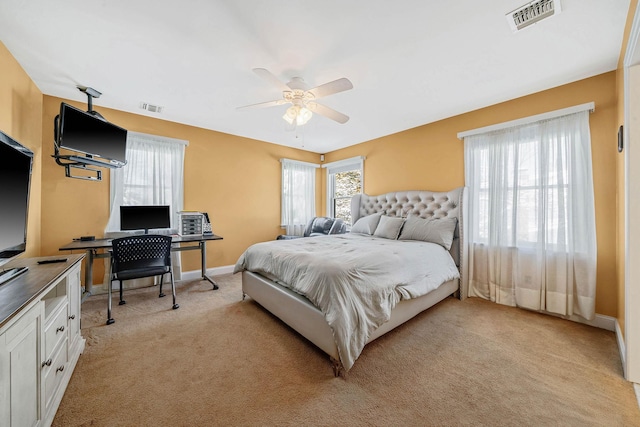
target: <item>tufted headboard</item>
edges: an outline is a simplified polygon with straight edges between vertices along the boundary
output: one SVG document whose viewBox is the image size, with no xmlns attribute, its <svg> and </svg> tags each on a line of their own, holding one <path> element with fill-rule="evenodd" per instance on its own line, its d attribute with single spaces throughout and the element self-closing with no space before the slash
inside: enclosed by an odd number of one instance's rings
<svg viewBox="0 0 640 427">
<path fill-rule="evenodd" d="M 423 218 L 457 218 L 458 222 L 450 252 L 460 271 L 460 298 L 464 299 L 468 294 L 468 282 L 467 246 L 465 242 L 467 198 L 467 191 L 465 187 L 461 187 L 445 192 L 421 191 L 406 191 L 392 192 L 376 196 L 371 196 L 364 194 L 359 194 L 352 197 L 351 204 L 352 225 L 361 217 L 381 212 L 385 215 L 405 218 L 410 214 L 419 216 Z"/>
</svg>

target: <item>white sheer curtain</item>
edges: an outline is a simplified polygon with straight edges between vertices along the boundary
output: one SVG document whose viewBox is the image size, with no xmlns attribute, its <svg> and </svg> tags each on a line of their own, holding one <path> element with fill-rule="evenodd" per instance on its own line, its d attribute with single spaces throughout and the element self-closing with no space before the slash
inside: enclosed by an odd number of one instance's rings
<svg viewBox="0 0 640 427">
<path fill-rule="evenodd" d="M 120 206 L 127 205 L 169 205 L 172 229 L 167 232 L 175 234 L 178 229 L 178 212 L 183 210 L 184 153 L 187 141 L 153 135 L 138 133 L 129 131 L 127 137 L 127 145 L 126 154 L 127 164 L 122 168 L 110 170 L 110 183 L 111 207 L 109 220 L 105 230 L 105 236 L 114 237 L 128 233 L 120 231 Z M 181 268 L 180 257 L 178 253 L 173 253 L 173 267 L 175 279 L 179 280 L 181 276 Z M 103 284 L 108 284 L 107 270 Z"/>
<path fill-rule="evenodd" d="M 177 230 L 178 212 L 183 209 L 183 192 L 184 156 L 186 141 L 132 132 L 128 132 L 126 153 L 127 163 L 124 167 L 111 170 L 110 180 L 111 196 L 111 211 L 109 220 L 105 232 L 116 232 L 120 230 L 119 207 L 123 205 L 170 205 L 172 227 Z"/>
<path fill-rule="evenodd" d="M 285 228 L 287 235 L 293 235 L 302 236 L 304 232 L 305 227 L 309 220 L 316 216 L 315 201 L 315 184 L 316 170 L 319 166 L 314 164 L 285 159 L 281 159 L 282 171 L 281 226 Z"/>
<path fill-rule="evenodd" d="M 464 138 L 466 184 L 470 189 L 470 296 L 479 296 L 499 303 L 568 316 L 577 315 L 590 320 L 595 316 L 596 244 L 595 214 L 589 122 L 589 111 L 582 112 Z"/>
</svg>

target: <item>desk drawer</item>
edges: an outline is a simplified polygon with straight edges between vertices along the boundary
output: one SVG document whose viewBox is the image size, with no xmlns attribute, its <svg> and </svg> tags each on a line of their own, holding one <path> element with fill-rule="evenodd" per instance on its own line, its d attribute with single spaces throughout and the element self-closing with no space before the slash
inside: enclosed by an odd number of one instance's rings
<svg viewBox="0 0 640 427">
<path fill-rule="evenodd" d="M 58 343 L 67 337 L 68 319 L 68 304 L 64 303 L 59 309 L 50 319 L 45 326 L 45 360 L 51 357 L 52 354 Z"/>
</svg>

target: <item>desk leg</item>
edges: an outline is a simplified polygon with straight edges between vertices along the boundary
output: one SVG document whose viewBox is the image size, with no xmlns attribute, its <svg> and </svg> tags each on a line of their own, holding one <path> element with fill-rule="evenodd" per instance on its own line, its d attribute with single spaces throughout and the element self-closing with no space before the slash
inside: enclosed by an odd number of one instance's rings
<svg viewBox="0 0 640 427">
<path fill-rule="evenodd" d="M 82 300 L 93 294 L 92 293 L 93 272 L 94 250 L 92 249 L 87 249 L 86 251 L 85 276 L 85 291 L 83 295 Z"/>
<path fill-rule="evenodd" d="M 201 254 L 201 269 L 202 279 L 205 280 L 209 281 L 213 286 L 213 290 L 215 290 L 219 289 L 218 285 L 211 278 L 206 275 L 206 243 L 205 241 L 201 241 L 199 242 Z"/>
</svg>

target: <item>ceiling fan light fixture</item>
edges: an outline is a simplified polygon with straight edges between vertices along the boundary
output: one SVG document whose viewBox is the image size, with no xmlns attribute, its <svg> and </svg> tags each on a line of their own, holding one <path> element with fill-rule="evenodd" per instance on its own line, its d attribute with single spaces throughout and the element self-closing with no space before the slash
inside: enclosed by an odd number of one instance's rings
<svg viewBox="0 0 640 427">
<path fill-rule="evenodd" d="M 301 107 L 299 111 L 296 120 L 298 126 L 303 125 L 307 123 L 311 118 L 312 116 L 312 112 L 308 109 L 304 107 Z"/>
<path fill-rule="evenodd" d="M 268 101 L 236 108 L 240 110 L 276 106 L 287 104 L 291 104 L 282 117 L 287 123 L 287 130 L 292 130 L 307 123 L 315 113 L 341 124 L 347 123 L 349 117 L 325 105 L 316 103 L 315 100 L 337 93 L 352 89 L 354 85 L 346 78 L 342 78 L 308 89 L 301 77 L 294 77 L 286 84 L 280 81 L 275 75 L 263 68 L 254 68 L 253 71 L 261 77 L 271 83 L 276 85 L 282 92 L 282 99 Z M 558 0 L 544 0 L 548 1 L 560 1 Z"/>
<path fill-rule="evenodd" d="M 293 105 L 288 108 L 283 116 L 284 120 L 291 125 L 295 122 L 296 125 L 299 126 L 306 124 L 310 120 L 312 116 L 312 112 L 308 109 L 304 107 L 300 107 L 299 105 Z"/>
<path fill-rule="evenodd" d="M 283 118 L 287 123 L 292 124 L 296 119 L 298 113 L 297 108 L 297 106 L 292 106 L 288 108 L 283 116 Z"/>
</svg>

